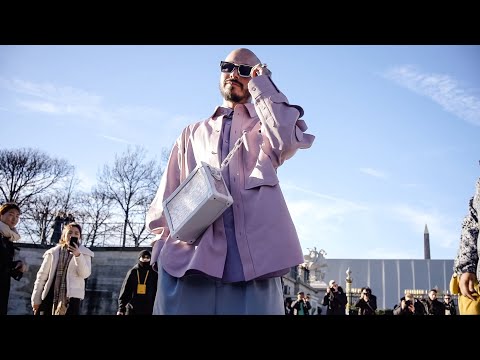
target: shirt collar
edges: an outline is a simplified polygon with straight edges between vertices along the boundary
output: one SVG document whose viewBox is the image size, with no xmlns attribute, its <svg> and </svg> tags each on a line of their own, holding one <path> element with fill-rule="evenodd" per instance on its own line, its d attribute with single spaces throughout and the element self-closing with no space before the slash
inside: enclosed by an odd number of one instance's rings
<svg viewBox="0 0 480 360">
<path fill-rule="evenodd" d="M 227 115 L 234 110 L 220 106 L 217 106 L 211 116 L 212 119 L 215 119 L 223 115 Z M 247 103 L 245 104 L 244 104 L 248 111 L 250 117 L 252 118 L 256 116 L 255 106 L 251 103 Z"/>
</svg>

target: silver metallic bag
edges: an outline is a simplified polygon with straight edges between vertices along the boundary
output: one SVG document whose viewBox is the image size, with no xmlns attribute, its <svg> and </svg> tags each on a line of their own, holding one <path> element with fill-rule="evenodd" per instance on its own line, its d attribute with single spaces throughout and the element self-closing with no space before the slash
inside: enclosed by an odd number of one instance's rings
<svg viewBox="0 0 480 360">
<path fill-rule="evenodd" d="M 222 169 L 227 166 L 234 154 L 242 144 L 243 140 L 243 135 L 237 141 L 234 146 L 221 165 L 220 169 L 203 162 L 199 163 L 195 168 L 179 186 L 163 203 L 164 212 L 170 231 L 171 238 L 183 241 L 189 244 L 195 243 L 197 239 L 206 229 L 210 225 L 222 215 L 225 210 L 233 204 L 233 199 L 226 185 L 222 175 Z"/>
</svg>

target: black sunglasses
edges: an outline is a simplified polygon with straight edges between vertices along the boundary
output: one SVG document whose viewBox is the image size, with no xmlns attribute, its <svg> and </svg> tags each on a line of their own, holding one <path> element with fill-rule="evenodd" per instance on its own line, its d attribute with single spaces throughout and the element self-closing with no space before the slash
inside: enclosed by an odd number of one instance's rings
<svg viewBox="0 0 480 360">
<path fill-rule="evenodd" d="M 238 72 L 239 76 L 244 77 L 250 77 L 251 69 L 252 71 L 253 66 L 251 66 L 243 64 L 237 64 L 229 62 L 224 61 L 220 61 L 220 66 L 221 72 L 226 73 L 231 73 L 236 68 L 238 68 Z"/>
</svg>

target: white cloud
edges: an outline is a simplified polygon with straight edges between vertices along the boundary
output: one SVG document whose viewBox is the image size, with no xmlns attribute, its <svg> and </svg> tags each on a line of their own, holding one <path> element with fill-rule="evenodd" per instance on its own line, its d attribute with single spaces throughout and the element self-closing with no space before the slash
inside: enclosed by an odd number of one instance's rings
<svg viewBox="0 0 480 360">
<path fill-rule="evenodd" d="M 367 209 L 366 207 L 357 203 L 347 200 L 335 197 L 317 192 L 307 189 L 303 188 L 287 183 L 282 183 L 281 188 L 290 192 L 298 192 L 317 197 L 323 199 L 332 201 L 342 205 L 343 206 L 347 206 L 355 210 L 363 210 Z"/>
<path fill-rule="evenodd" d="M 428 97 L 440 105 L 447 111 L 462 119 L 475 125 L 480 126 L 480 98 L 468 92 L 468 90 L 462 89 L 455 79 L 445 74 L 430 74 L 422 73 L 413 66 L 409 65 L 404 65 L 392 68 L 386 72 L 385 76 L 403 86 L 417 93 Z"/>
<path fill-rule="evenodd" d="M 130 134 L 134 130 L 141 128 L 153 128 L 161 126 L 162 130 L 158 137 L 164 137 L 168 134 L 175 133 L 167 137 L 175 139 L 183 127 L 199 119 L 179 114 L 168 114 L 159 108 L 142 106 L 122 106 L 109 108 L 104 104 L 103 97 L 91 92 L 67 86 L 61 86 L 49 83 L 37 83 L 16 79 L 11 80 L 0 78 L 0 86 L 19 95 L 15 105 L 24 110 L 58 116 L 74 116 L 83 120 L 90 120 L 96 125 L 104 125 L 117 131 Z"/>
<path fill-rule="evenodd" d="M 128 144 L 133 144 L 131 145 L 135 144 L 127 140 L 119 138 L 106 135 L 98 135 L 99 137 L 116 142 Z"/>
<path fill-rule="evenodd" d="M 316 246 L 322 248 L 342 246 L 335 240 L 344 236 L 345 226 L 348 226 L 348 220 L 355 216 L 355 213 L 368 211 L 368 208 L 360 204 L 327 195 L 299 187 L 294 185 L 282 184 L 282 187 L 288 207 L 297 231 L 304 253 L 309 248 Z"/>
<path fill-rule="evenodd" d="M 53 114 L 62 114 L 63 110 L 58 106 L 52 103 L 47 102 L 31 101 L 18 101 L 18 105 L 28 110 L 35 112 L 39 112 Z"/>
<path fill-rule="evenodd" d="M 44 83 L 40 84 L 18 79 L 8 80 L 4 79 L 0 79 L 0 85 L 10 90 L 20 94 L 42 99 L 50 102 L 67 105 L 80 106 L 98 106 L 102 100 L 101 96 L 82 90 L 66 86 L 59 86 L 49 83 Z"/>
<path fill-rule="evenodd" d="M 385 178 L 387 177 L 386 173 L 385 173 L 381 171 L 370 168 L 360 168 L 360 170 L 361 172 L 371 176 L 381 178 Z"/>
<path fill-rule="evenodd" d="M 416 209 L 408 205 L 401 204 L 393 206 L 391 210 L 394 215 L 398 216 L 398 219 L 409 224 L 412 229 L 416 232 L 420 229 L 424 229 L 425 225 L 427 225 L 429 232 L 430 245 L 432 248 L 432 243 L 435 243 L 444 248 L 451 248 L 458 243 L 459 233 L 456 233 L 451 230 L 455 226 L 448 226 L 453 222 L 448 218 L 435 210 L 429 211 Z"/>
</svg>

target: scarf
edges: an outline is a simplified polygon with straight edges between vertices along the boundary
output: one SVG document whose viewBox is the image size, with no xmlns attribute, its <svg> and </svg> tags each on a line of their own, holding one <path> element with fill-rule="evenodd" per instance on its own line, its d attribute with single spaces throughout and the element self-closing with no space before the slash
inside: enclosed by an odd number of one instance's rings
<svg viewBox="0 0 480 360">
<path fill-rule="evenodd" d="M 0 234 L 1 234 L 5 237 L 9 238 L 10 241 L 17 241 L 21 238 L 16 229 L 16 228 L 11 229 L 8 225 L 1 221 L 0 222 Z"/>
<path fill-rule="evenodd" d="M 68 299 L 66 295 L 66 276 L 69 263 L 73 255 L 66 249 L 68 248 L 61 246 L 59 253 L 59 258 L 56 271 L 54 289 L 54 298 L 52 312 L 53 315 L 64 315 L 68 306 Z"/>
</svg>

